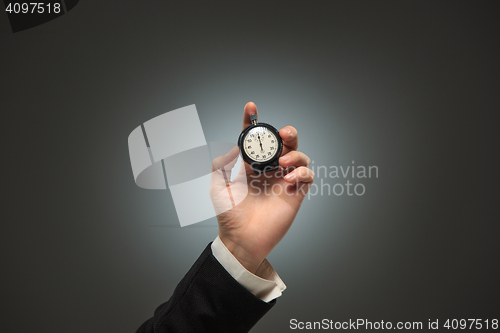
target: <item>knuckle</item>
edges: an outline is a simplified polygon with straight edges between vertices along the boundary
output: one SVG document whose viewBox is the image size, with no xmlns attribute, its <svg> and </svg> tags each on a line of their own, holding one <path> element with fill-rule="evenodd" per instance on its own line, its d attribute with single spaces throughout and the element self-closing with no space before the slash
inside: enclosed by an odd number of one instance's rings
<svg viewBox="0 0 500 333">
<path fill-rule="evenodd" d="M 215 169 L 217 169 L 220 164 L 221 160 L 221 157 L 219 157 L 215 158 L 212 162 L 212 167 Z"/>
<path fill-rule="evenodd" d="M 299 169 L 299 173 L 302 178 L 304 178 L 308 176 L 308 170 L 310 170 L 304 167 L 300 167 Z"/>
<path fill-rule="evenodd" d="M 301 152 L 299 152 L 301 160 L 308 168 L 309 164 L 310 166 L 311 160 L 305 153 Z"/>
</svg>

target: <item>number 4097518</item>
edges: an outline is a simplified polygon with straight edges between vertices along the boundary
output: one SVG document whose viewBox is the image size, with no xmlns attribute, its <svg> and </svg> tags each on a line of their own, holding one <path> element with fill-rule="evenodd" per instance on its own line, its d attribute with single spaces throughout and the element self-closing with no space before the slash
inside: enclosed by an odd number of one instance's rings
<svg viewBox="0 0 500 333">
<path fill-rule="evenodd" d="M 24 3 L 10 2 L 6 8 L 6 12 L 18 14 L 19 13 L 30 13 L 34 14 L 39 13 L 37 14 L 48 13 L 56 13 L 56 14 L 61 12 L 61 3 Z"/>
<path fill-rule="evenodd" d="M 451 329 L 490 329 L 499 329 L 499 324 L 498 319 L 494 319 L 490 320 L 486 319 L 451 319 L 453 320 L 448 319 L 443 326 L 444 328 Z"/>
</svg>

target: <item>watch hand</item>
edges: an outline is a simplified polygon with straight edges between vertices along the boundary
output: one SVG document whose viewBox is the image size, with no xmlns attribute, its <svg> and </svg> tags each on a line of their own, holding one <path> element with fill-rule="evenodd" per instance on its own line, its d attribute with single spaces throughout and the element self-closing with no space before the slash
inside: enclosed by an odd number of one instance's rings
<svg viewBox="0 0 500 333">
<path fill-rule="evenodd" d="M 258 135 L 259 142 L 261 149 L 262 150 L 263 150 L 261 141 L 259 133 Z"/>
</svg>

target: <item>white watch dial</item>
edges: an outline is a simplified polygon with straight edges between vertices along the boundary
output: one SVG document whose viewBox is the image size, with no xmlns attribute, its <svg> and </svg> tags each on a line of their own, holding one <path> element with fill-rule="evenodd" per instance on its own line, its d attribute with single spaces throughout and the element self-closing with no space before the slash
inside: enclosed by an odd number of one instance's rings
<svg viewBox="0 0 500 333">
<path fill-rule="evenodd" d="M 267 127 L 263 126 L 257 126 L 249 131 L 246 135 L 243 142 L 245 151 L 247 155 L 253 160 L 257 162 L 265 162 L 271 160 L 277 154 L 278 150 L 278 141 L 274 133 L 270 131 Z"/>
</svg>

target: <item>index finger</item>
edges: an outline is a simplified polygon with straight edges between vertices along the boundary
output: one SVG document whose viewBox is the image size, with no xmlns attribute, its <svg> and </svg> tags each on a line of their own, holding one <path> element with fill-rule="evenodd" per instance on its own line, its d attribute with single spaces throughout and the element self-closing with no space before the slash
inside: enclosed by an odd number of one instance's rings
<svg viewBox="0 0 500 333">
<path fill-rule="evenodd" d="M 257 109 L 256 105 L 252 102 L 248 102 L 245 106 L 244 108 L 243 123 L 243 128 L 241 129 L 244 129 L 252 124 L 250 119 L 250 115 L 255 114 L 257 114 Z"/>
</svg>

